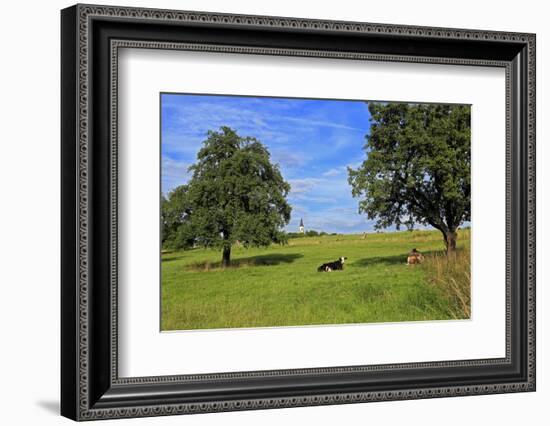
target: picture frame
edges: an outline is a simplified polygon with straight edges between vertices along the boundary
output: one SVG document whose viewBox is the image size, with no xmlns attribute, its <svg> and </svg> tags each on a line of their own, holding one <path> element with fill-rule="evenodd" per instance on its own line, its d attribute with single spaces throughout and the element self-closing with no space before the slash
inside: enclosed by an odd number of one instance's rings
<svg viewBox="0 0 550 426">
<path fill-rule="evenodd" d="M 62 257 L 61 276 L 61 414 L 73 420 L 86 420 L 258 409 L 535 391 L 535 38 L 534 34 L 303 19 L 88 5 L 78 4 L 61 11 L 61 96 L 62 106 L 61 129 Z M 278 56 L 295 55 L 302 57 L 499 67 L 506 71 L 506 356 L 502 358 L 367 365 L 328 365 L 322 368 L 290 369 L 244 372 L 214 372 L 207 374 L 139 377 L 119 377 L 117 263 L 118 256 L 117 175 L 117 89 L 120 77 L 117 73 L 117 49 L 126 47 L 152 49 L 180 49 Z"/>
</svg>

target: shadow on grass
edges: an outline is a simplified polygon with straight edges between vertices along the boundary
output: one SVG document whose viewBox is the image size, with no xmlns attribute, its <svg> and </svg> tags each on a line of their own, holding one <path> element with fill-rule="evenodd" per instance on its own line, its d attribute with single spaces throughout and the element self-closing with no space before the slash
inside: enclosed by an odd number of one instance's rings
<svg viewBox="0 0 550 426">
<path fill-rule="evenodd" d="M 392 256 L 388 256 L 372 257 L 360 259 L 350 264 L 355 266 L 362 267 L 367 267 L 377 265 L 396 265 L 401 264 L 406 265 L 407 261 L 408 252 L 401 254 Z M 422 251 L 422 254 L 426 257 L 439 252 L 435 251 Z"/>
<path fill-rule="evenodd" d="M 180 260 L 185 257 L 184 254 L 180 254 L 182 255 L 174 255 L 168 258 L 163 255 L 161 255 L 161 261 L 164 262 L 169 262 L 173 261 Z"/>
<path fill-rule="evenodd" d="M 233 259 L 229 268 L 236 268 L 250 266 L 271 266 L 286 263 L 291 263 L 298 259 L 303 257 L 303 254 L 297 253 L 281 254 L 276 253 L 272 254 L 260 255 L 245 258 Z M 196 262 L 188 266 L 189 269 L 194 270 L 205 271 L 213 269 L 224 269 L 220 261 L 215 262 L 205 261 Z"/>
</svg>

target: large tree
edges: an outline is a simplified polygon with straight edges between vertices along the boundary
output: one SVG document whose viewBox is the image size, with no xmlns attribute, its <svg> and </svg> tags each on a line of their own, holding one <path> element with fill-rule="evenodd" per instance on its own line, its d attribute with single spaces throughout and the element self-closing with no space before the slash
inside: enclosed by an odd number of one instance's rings
<svg viewBox="0 0 550 426">
<path fill-rule="evenodd" d="M 371 116 L 370 133 L 366 136 L 367 142 L 364 148 L 368 158 L 356 169 L 348 168 L 348 179 L 352 189 L 352 195 L 361 199 L 359 203 L 360 212 L 366 213 L 369 219 L 377 219 L 376 228 L 405 225 L 410 229 L 417 223 L 431 226 L 441 232 L 448 254 L 456 249 L 457 230 L 462 223 L 470 220 L 470 106 L 463 105 L 384 103 L 368 103 Z"/>
<path fill-rule="evenodd" d="M 238 241 L 244 246 L 267 246 L 274 242 L 284 242 L 286 237 L 282 229 L 290 220 L 291 206 L 285 201 L 291 187 L 283 178 L 278 166 L 270 162 L 270 155 L 266 147 L 255 138 L 239 136 L 235 131 L 227 127 L 221 127 L 219 131 L 209 131 L 207 137 L 197 155 L 197 162 L 189 168 L 192 177 L 185 188 L 184 204 L 189 207 L 190 226 L 194 236 L 195 243 L 207 247 L 222 249 L 222 262 L 224 266 L 230 265 L 231 246 Z"/>
</svg>

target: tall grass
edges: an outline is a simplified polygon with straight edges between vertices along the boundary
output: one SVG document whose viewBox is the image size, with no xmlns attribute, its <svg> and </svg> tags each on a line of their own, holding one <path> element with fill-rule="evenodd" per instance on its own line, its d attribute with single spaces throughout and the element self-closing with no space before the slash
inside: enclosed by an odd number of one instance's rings
<svg viewBox="0 0 550 426">
<path fill-rule="evenodd" d="M 469 247 L 458 249 L 455 254 L 448 257 L 445 252 L 441 252 L 431 253 L 427 255 L 422 265 L 426 272 L 426 277 L 429 283 L 439 289 L 448 301 L 448 308 L 450 316 L 456 319 L 465 319 L 470 318 L 471 310 L 471 272 L 470 251 Z"/>
</svg>

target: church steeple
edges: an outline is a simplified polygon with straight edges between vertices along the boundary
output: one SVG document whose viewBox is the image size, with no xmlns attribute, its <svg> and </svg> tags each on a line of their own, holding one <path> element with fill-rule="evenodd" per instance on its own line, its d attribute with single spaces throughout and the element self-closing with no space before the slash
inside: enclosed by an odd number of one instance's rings
<svg viewBox="0 0 550 426">
<path fill-rule="evenodd" d="M 299 231 L 300 233 L 304 233 L 304 228 L 303 219 L 301 218 L 299 227 Z"/>
</svg>

